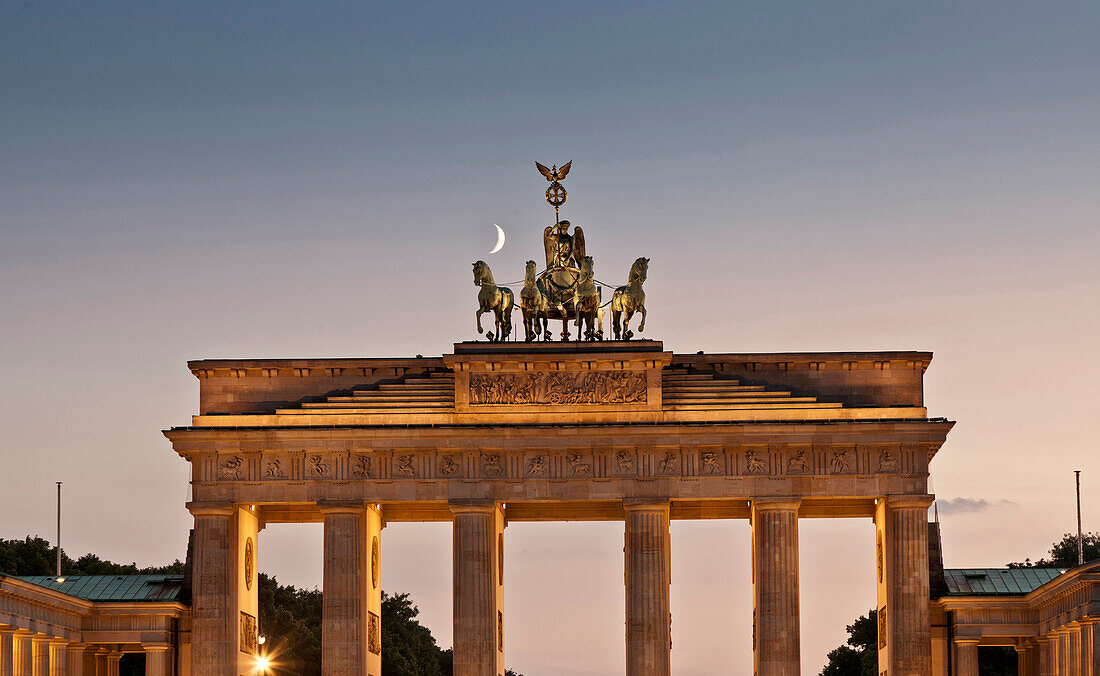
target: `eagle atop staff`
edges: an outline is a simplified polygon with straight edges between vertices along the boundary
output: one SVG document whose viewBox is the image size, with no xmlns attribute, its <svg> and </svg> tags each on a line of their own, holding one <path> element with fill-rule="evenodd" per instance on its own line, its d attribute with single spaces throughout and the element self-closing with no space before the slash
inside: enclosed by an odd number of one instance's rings
<svg viewBox="0 0 1100 676">
<path fill-rule="evenodd" d="M 570 169 L 571 165 L 571 160 L 559 169 L 555 165 L 550 169 L 536 161 L 535 164 L 540 173 L 551 183 L 563 181 Z"/>
</svg>

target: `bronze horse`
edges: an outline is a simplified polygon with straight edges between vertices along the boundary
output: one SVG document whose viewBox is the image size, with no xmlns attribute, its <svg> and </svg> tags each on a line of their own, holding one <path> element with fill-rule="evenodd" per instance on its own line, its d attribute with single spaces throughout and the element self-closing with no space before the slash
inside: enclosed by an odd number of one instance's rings
<svg viewBox="0 0 1100 676">
<path fill-rule="evenodd" d="M 603 314 L 601 306 L 602 294 L 601 290 L 594 281 L 594 265 L 592 256 L 585 256 L 581 264 L 580 276 L 574 291 L 573 303 L 578 331 L 585 340 L 602 340 L 603 336 L 602 318 Z M 582 321 L 585 327 L 582 332 Z"/>
<path fill-rule="evenodd" d="M 639 333 L 644 332 L 646 315 L 645 296 L 642 286 L 646 280 L 648 269 L 649 258 L 639 257 L 633 264 L 630 270 L 627 285 L 616 288 L 611 302 L 613 331 L 615 339 L 629 340 L 634 334 L 629 330 L 627 325 L 635 312 L 640 312 L 642 317 L 638 329 Z M 620 327 L 620 318 L 623 319 Z"/>
<path fill-rule="evenodd" d="M 544 332 L 548 340 L 550 335 L 548 324 L 549 301 L 538 284 L 536 278 L 536 261 L 529 260 L 526 264 L 525 283 L 520 295 L 520 307 L 522 312 L 525 335 L 526 342 L 537 340 Z"/>
<path fill-rule="evenodd" d="M 505 340 L 510 334 L 512 329 L 512 322 L 511 318 L 514 307 L 514 294 L 508 287 L 497 287 L 489 267 L 484 261 L 479 260 L 473 264 L 474 285 L 481 287 L 478 296 L 479 309 L 476 314 L 477 330 L 480 335 L 483 330 L 480 316 L 484 313 L 492 311 L 495 315 L 495 332 L 485 332 L 485 336 L 491 341 L 498 342 Z"/>
</svg>

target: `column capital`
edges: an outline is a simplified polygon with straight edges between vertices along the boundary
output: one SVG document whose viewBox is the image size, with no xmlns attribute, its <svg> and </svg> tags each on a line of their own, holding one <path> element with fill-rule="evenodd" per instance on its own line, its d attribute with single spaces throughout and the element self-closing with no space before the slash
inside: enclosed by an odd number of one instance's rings
<svg viewBox="0 0 1100 676">
<path fill-rule="evenodd" d="M 232 503 L 210 502 L 192 502 L 186 503 L 186 507 L 193 516 L 223 516 L 227 517 L 232 516 L 235 512 L 236 507 Z"/>
<path fill-rule="evenodd" d="M 498 509 L 498 504 L 495 500 L 489 499 L 453 499 L 448 501 L 448 505 L 453 514 L 468 513 L 477 513 L 490 514 L 494 512 Z"/>
<path fill-rule="evenodd" d="M 161 643 L 148 644 L 142 643 L 142 649 L 146 652 L 161 652 L 173 649 L 173 645 L 167 643 L 159 644 Z"/>
<path fill-rule="evenodd" d="M 980 642 L 980 638 L 972 637 L 956 637 L 952 640 L 958 645 L 978 645 Z"/>
<path fill-rule="evenodd" d="M 624 498 L 622 502 L 624 510 L 628 512 L 637 511 L 655 511 L 668 513 L 670 506 L 670 500 L 666 498 Z"/>
<path fill-rule="evenodd" d="M 317 502 L 317 507 L 324 515 L 335 514 L 349 514 L 358 515 L 364 513 L 368 507 L 364 501 L 350 501 L 322 500 Z"/>
<path fill-rule="evenodd" d="M 892 509 L 926 509 L 930 508 L 936 497 L 930 494 L 916 494 L 914 495 L 890 495 L 884 496 L 888 507 Z"/>
<path fill-rule="evenodd" d="M 751 506 L 753 510 L 760 511 L 792 511 L 797 512 L 800 507 L 801 499 L 796 497 L 766 497 L 764 498 L 756 498 L 751 501 Z"/>
</svg>

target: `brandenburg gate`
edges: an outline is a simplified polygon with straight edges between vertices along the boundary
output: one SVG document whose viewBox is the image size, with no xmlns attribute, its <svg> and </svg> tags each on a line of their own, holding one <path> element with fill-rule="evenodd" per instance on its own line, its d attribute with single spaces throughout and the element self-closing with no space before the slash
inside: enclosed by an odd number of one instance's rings
<svg viewBox="0 0 1100 676">
<path fill-rule="evenodd" d="M 516 294 L 494 282 L 485 262 L 474 263 L 479 334 L 482 312 L 496 315 L 488 341 L 456 343 L 450 355 L 408 358 L 205 360 L 188 363 L 199 384 L 199 410 L 190 425 L 165 431 L 176 452 L 191 463 L 193 532 L 192 672 L 206 676 L 254 674 L 257 631 L 259 533 L 267 523 L 324 523 L 322 669 L 327 676 L 381 676 L 380 565 L 387 522 L 444 521 L 453 525 L 453 651 L 455 676 L 503 676 L 508 621 L 503 612 L 504 540 L 509 522 L 599 520 L 624 523 L 626 675 L 667 676 L 670 672 L 670 519 L 749 519 L 752 529 L 753 626 L 730 628 L 752 632 L 757 676 L 799 675 L 799 519 L 840 517 L 873 519 L 876 530 L 876 574 L 880 675 L 929 676 L 932 672 L 928 551 L 928 466 L 954 423 L 926 415 L 922 383 L 930 352 L 738 354 L 673 354 L 659 341 L 634 339 L 627 325 L 635 311 L 645 318 L 642 288 L 650 259 L 636 259 L 626 284 L 605 304 L 580 229 L 558 220 L 544 231 L 547 267 L 538 275 L 532 261 L 519 300 L 526 341 L 508 342 Z M 538 167 L 551 183 L 547 198 L 556 209 L 564 202 L 563 169 Z M 614 341 L 603 337 L 603 307 L 614 313 Z M 549 321 L 563 319 L 562 341 L 550 342 Z M 579 336 L 567 335 L 574 318 Z"/>
</svg>

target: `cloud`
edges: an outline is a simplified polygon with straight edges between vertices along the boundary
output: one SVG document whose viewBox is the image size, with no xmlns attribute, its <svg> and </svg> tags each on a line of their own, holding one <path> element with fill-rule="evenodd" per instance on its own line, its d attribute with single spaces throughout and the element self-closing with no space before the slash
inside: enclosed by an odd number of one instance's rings
<svg viewBox="0 0 1100 676">
<path fill-rule="evenodd" d="M 994 503 L 984 499 L 973 499 L 960 497 L 951 500 L 937 499 L 936 503 L 941 514 L 950 515 L 985 512 L 990 508 L 1008 506 L 1015 506 L 1017 503 L 1007 500 L 1001 500 Z"/>
</svg>

